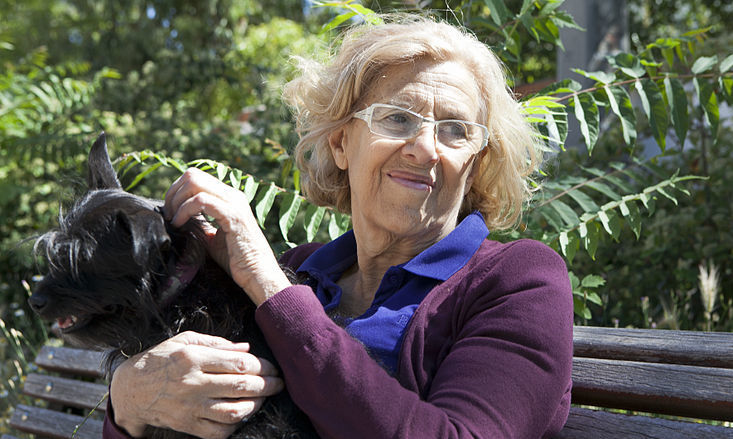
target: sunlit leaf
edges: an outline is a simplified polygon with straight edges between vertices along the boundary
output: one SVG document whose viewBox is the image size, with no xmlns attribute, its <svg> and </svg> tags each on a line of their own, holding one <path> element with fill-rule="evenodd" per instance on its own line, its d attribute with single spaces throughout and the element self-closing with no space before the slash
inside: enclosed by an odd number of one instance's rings
<svg viewBox="0 0 733 439">
<path fill-rule="evenodd" d="M 304 228 L 306 232 L 306 238 L 307 242 L 312 242 L 316 235 L 320 226 L 326 210 L 324 207 L 318 206 L 312 204 L 308 204 L 305 214 L 304 219 Z"/>
<path fill-rule="evenodd" d="M 275 198 L 278 193 L 278 188 L 271 182 L 265 191 L 261 191 L 255 204 L 255 215 L 261 228 L 264 228 L 266 218 L 272 208 Z"/>
<path fill-rule="evenodd" d="M 725 73 L 732 69 L 733 67 L 733 54 L 731 54 L 722 61 L 719 68 L 721 73 Z"/>
<path fill-rule="evenodd" d="M 247 176 L 244 183 L 244 188 L 243 186 L 242 191 L 245 195 L 248 203 L 251 203 L 255 196 L 258 188 L 260 184 L 251 176 Z"/>
<path fill-rule="evenodd" d="M 574 110 L 576 118 L 580 124 L 581 132 L 585 140 L 589 155 L 591 155 L 598 136 L 600 120 L 599 111 L 595 100 L 591 94 L 587 93 L 573 95 Z"/>
<path fill-rule="evenodd" d="M 701 57 L 696 60 L 693 64 L 691 68 L 692 73 L 698 75 L 707 71 L 711 70 L 717 63 L 717 56 L 713 56 L 711 57 Z"/>
<path fill-rule="evenodd" d="M 286 192 L 282 197 L 280 204 L 279 219 L 279 225 L 284 241 L 289 242 L 288 237 L 289 231 L 293 226 L 301 204 L 303 199 L 294 192 Z"/>
<path fill-rule="evenodd" d="M 350 223 L 350 219 L 349 215 L 344 214 L 335 211 L 331 211 L 328 227 L 329 237 L 333 240 L 335 239 L 347 231 Z"/>
<path fill-rule="evenodd" d="M 622 86 L 611 86 L 605 85 L 604 89 L 608 98 L 612 110 L 619 118 L 621 122 L 623 137 L 626 144 L 633 147 L 637 136 L 635 125 L 636 119 L 628 92 Z"/>
</svg>

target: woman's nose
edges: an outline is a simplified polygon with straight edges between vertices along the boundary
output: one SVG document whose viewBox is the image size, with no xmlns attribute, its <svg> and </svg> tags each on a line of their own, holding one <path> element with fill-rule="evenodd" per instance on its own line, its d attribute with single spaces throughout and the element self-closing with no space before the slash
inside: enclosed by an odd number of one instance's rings
<svg viewBox="0 0 733 439">
<path fill-rule="evenodd" d="M 408 141 L 403 147 L 403 153 L 418 163 L 423 164 L 433 163 L 438 161 L 437 144 L 437 140 L 435 134 L 435 128 L 434 124 L 424 123 L 414 138 Z"/>
</svg>

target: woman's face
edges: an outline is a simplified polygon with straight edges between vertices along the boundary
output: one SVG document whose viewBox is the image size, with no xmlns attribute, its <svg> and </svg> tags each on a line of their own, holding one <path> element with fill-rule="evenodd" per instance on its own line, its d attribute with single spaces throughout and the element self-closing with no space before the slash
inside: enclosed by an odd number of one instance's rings
<svg viewBox="0 0 733 439">
<path fill-rule="evenodd" d="M 387 138 L 371 133 L 366 121 L 354 118 L 342 129 L 333 133 L 330 138 L 330 146 L 337 165 L 348 173 L 351 193 L 352 218 L 355 229 L 365 226 L 381 228 L 399 238 L 414 238 L 421 241 L 436 242 L 455 228 L 461 204 L 472 183 L 476 154 L 466 150 L 447 147 L 436 141 L 433 124 L 424 123 L 415 138 L 403 140 Z M 364 108 L 374 103 L 390 104 L 407 109 L 434 120 L 454 119 L 479 122 L 479 91 L 473 75 L 461 63 L 418 61 L 385 69 L 365 98 Z"/>
</svg>

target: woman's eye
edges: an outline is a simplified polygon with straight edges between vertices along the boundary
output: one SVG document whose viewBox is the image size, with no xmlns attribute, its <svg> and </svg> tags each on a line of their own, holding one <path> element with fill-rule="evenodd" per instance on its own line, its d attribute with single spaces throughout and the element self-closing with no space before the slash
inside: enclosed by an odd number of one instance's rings
<svg viewBox="0 0 733 439">
<path fill-rule="evenodd" d="M 392 113 L 385 118 L 386 121 L 395 124 L 406 124 L 410 123 L 411 119 L 408 114 L 404 113 Z"/>
<path fill-rule="evenodd" d="M 439 127 L 439 134 L 447 136 L 453 139 L 468 139 L 468 131 L 466 126 L 459 122 L 455 122 L 450 121 L 442 123 Z"/>
</svg>

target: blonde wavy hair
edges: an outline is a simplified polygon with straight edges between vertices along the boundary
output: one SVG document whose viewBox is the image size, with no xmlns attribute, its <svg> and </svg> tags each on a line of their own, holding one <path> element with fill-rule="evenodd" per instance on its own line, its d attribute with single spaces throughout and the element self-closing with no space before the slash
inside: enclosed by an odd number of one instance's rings
<svg viewBox="0 0 733 439">
<path fill-rule="evenodd" d="M 347 173 L 336 166 L 329 148 L 328 135 L 352 120 L 353 114 L 366 104 L 362 101 L 384 68 L 427 58 L 437 63 L 449 61 L 459 62 L 473 74 L 480 92 L 479 122 L 487 126 L 490 132 L 489 144 L 480 159 L 478 172 L 461 206 L 461 218 L 475 209 L 482 213 L 490 230 L 512 229 L 520 221 L 523 205 L 530 198 L 534 185 L 530 177 L 539 167 L 541 156 L 535 131 L 520 111 L 520 106 L 508 86 L 503 65 L 490 49 L 465 30 L 446 23 L 418 16 L 383 16 L 385 24 L 355 26 L 344 34 L 339 50 L 327 64 L 300 59 L 301 75 L 287 84 L 284 90 L 285 101 L 294 109 L 300 140 L 295 149 L 296 162 L 301 172 L 301 187 L 306 197 L 318 205 L 331 206 L 342 212 L 350 213 L 350 189 Z"/>
</svg>

